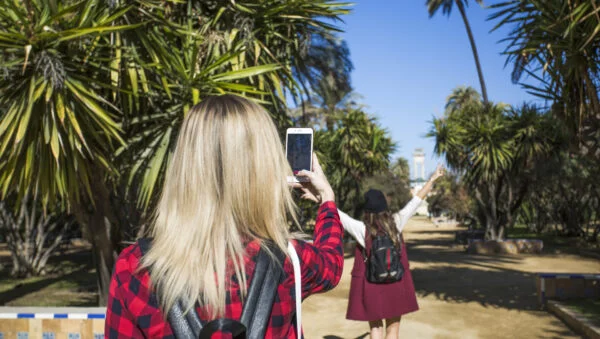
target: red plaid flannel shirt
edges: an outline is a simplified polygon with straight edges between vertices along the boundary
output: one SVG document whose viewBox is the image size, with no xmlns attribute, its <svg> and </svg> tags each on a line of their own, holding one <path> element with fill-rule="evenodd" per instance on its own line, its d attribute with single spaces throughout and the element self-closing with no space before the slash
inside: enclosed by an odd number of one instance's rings
<svg viewBox="0 0 600 339">
<path fill-rule="evenodd" d="M 138 245 L 134 244 L 123 251 L 118 258 L 110 285 L 105 327 L 105 337 L 110 338 L 174 338 L 172 330 L 149 287 L 150 275 L 146 270 L 137 273 L 141 252 Z M 343 252 L 342 241 L 343 229 L 334 202 L 324 202 L 319 209 L 315 227 L 314 240 L 312 244 L 301 241 L 292 241 L 299 256 L 302 275 L 302 299 L 312 294 L 329 290 L 338 285 L 343 269 Z M 265 338 L 296 338 L 293 265 L 287 258 L 283 266 L 288 277 L 279 285 Z M 240 320 L 242 308 L 239 286 L 233 281 L 228 292 L 225 318 Z M 255 263 L 254 259 L 259 249 L 259 242 L 253 241 L 247 245 L 246 271 L 251 281 Z M 201 307 L 197 309 L 201 319 L 208 319 L 206 309 Z M 212 338 L 232 338 L 226 334 L 217 335 Z"/>
</svg>

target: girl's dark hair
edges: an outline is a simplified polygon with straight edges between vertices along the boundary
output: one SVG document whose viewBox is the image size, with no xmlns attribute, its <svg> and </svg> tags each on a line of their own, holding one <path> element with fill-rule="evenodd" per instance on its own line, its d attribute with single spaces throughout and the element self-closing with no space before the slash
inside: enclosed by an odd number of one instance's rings
<svg viewBox="0 0 600 339">
<path fill-rule="evenodd" d="M 400 248 L 401 240 L 401 235 L 396 226 L 396 224 L 392 214 L 389 210 L 387 210 L 378 213 L 366 212 L 363 215 L 363 221 L 372 237 L 375 236 L 378 231 L 383 231 L 389 235 L 393 242 L 396 247 Z"/>
</svg>

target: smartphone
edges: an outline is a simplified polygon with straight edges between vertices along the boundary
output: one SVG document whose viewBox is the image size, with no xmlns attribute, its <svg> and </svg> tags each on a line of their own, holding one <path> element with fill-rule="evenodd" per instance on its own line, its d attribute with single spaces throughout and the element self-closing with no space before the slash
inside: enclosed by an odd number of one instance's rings
<svg viewBox="0 0 600 339">
<path fill-rule="evenodd" d="M 313 136 L 313 132 L 312 128 L 288 128 L 286 134 L 286 156 L 294 174 L 293 177 L 288 177 L 288 182 L 305 182 L 309 180 L 307 178 L 295 176 L 299 171 L 304 170 L 312 171 Z"/>
</svg>

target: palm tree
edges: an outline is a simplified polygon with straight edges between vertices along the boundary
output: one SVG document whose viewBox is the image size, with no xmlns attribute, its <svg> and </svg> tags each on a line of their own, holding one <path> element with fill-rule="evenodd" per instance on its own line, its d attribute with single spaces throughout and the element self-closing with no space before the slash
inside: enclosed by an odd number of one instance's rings
<svg viewBox="0 0 600 339">
<path fill-rule="evenodd" d="M 321 152 L 325 154 L 325 167 L 341 207 L 347 210 L 354 209 L 359 205 L 355 202 L 360 198 L 361 184 L 365 179 L 383 170 L 387 170 L 390 163 L 389 158 L 395 149 L 395 145 L 387 131 L 380 126 L 375 118 L 370 116 L 363 109 L 349 109 L 343 114 L 339 115 L 333 129 L 319 131 L 315 137 L 315 143 Z"/>
<path fill-rule="evenodd" d="M 158 74 L 180 89 L 184 89 L 182 97 L 174 99 L 166 90 L 161 92 L 163 98 L 152 98 L 150 105 L 155 106 L 164 103 L 150 119 L 147 110 L 142 113 L 143 119 L 136 118 L 131 124 L 131 139 L 141 147 L 128 146 L 135 159 L 135 164 L 131 163 L 129 183 L 140 182 L 138 189 L 141 207 L 149 207 L 156 196 L 155 188 L 160 185 L 171 146 L 174 141 L 173 134 L 188 107 L 201 99 L 200 93 L 206 94 L 232 91 L 256 98 L 267 105 L 274 119 L 282 129 L 289 125 L 286 106 L 286 92 L 299 99 L 304 88 L 312 88 L 321 75 L 336 68 L 318 61 L 327 52 L 342 57 L 348 54 L 347 50 L 333 53 L 333 44 L 339 41 L 333 34 L 340 30 L 329 22 L 339 21 L 339 16 L 348 13 L 347 4 L 332 1 L 312 0 L 293 2 L 248 0 L 233 2 L 214 1 L 173 4 L 164 19 L 183 25 L 192 25 L 188 30 L 203 32 L 191 44 L 182 48 L 184 56 L 169 55 L 166 63 L 177 67 L 166 68 Z M 231 71 L 209 80 L 211 74 L 219 67 L 230 67 Z M 154 39 L 160 41 L 169 36 L 166 31 L 158 33 Z M 151 68 L 155 61 L 151 59 L 142 61 Z M 189 22 L 186 18 L 197 16 L 201 19 Z M 350 71 L 341 70 L 342 75 Z"/>
<path fill-rule="evenodd" d="M 350 74 L 353 68 L 348 47 L 345 41 L 331 37 L 313 39 L 313 41 L 307 55 L 306 61 L 301 67 L 297 69 L 297 77 L 303 81 L 310 85 L 306 100 L 302 101 L 302 107 L 304 111 L 306 105 L 305 101 L 311 106 L 319 107 L 318 113 L 324 121 L 326 128 L 331 129 L 338 113 L 352 92 Z"/>
<path fill-rule="evenodd" d="M 511 227 L 515 221 L 516 212 L 526 196 L 531 178 L 534 163 L 551 152 L 554 144 L 553 139 L 556 134 L 550 127 L 551 121 L 548 115 L 541 115 L 538 108 L 526 105 L 517 109 L 501 104 L 489 104 L 485 106 L 480 103 L 464 105 L 455 113 L 433 121 L 433 126 L 429 136 L 435 138 L 435 152 L 440 156 L 444 156 L 448 166 L 460 174 L 468 187 L 477 205 L 477 214 L 481 225 L 485 227 L 489 240 L 498 240 L 503 238 L 507 227 Z"/>
<path fill-rule="evenodd" d="M 521 84 L 528 92 L 548 102 L 554 115 L 563 121 L 572 134 L 572 142 L 586 153 L 600 159 L 600 93 L 598 87 L 600 79 L 600 51 L 597 47 L 600 42 L 600 19 L 596 2 L 584 0 L 565 1 L 555 0 L 524 0 L 499 3 L 490 7 L 496 10 L 488 19 L 499 21 L 495 28 L 504 27 L 510 28 L 510 32 L 506 40 L 508 44 L 505 51 L 507 62 L 513 64 L 512 82 L 518 83 L 524 74 L 539 84 Z"/>
<path fill-rule="evenodd" d="M 464 23 L 469 39 L 477 70 L 483 98 L 483 102 L 485 103 L 489 102 L 486 87 L 476 46 L 472 31 L 466 14 L 465 7 L 468 7 L 468 0 L 427 0 L 427 4 L 429 15 L 431 17 L 436 14 L 439 9 L 441 8 L 444 15 L 450 16 L 454 4 L 456 4 Z M 475 0 L 478 4 L 482 4 L 484 0 Z"/>
<path fill-rule="evenodd" d="M 320 83 L 325 79 L 333 81 L 336 87 L 343 88 L 349 87 L 349 75 L 352 68 L 347 45 L 335 34 L 342 31 L 334 24 L 340 21 L 341 16 L 350 12 L 351 3 L 327 0 L 273 1 L 246 0 L 228 3 L 217 1 L 202 2 L 199 9 L 207 19 L 216 18 L 214 28 L 216 32 L 232 32 L 226 39 L 221 39 L 221 49 L 228 50 L 230 41 L 241 41 L 249 47 L 240 56 L 240 64 L 252 65 L 273 63 L 282 67 L 274 74 L 259 78 L 258 87 L 277 97 L 273 100 L 281 105 L 273 107 L 284 113 L 286 96 L 291 97 L 297 104 L 306 102 L 315 92 Z"/>
<path fill-rule="evenodd" d="M 105 303 L 113 264 L 118 252 L 121 230 L 113 201 L 117 186 L 124 185 L 143 207 L 150 206 L 156 195 L 178 127 L 189 108 L 208 94 L 237 93 L 271 105 L 274 117 L 284 126 L 288 117 L 277 112 L 285 97 L 284 90 L 299 92 L 285 55 L 300 55 L 302 33 L 327 32 L 331 25 L 322 18 L 334 19 L 346 10 L 328 1 L 315 0 L 290 3 L 256 1 L 216 2 L 141 0 L 136 2 L 92 0 L 86 1 L 0 0 L 0 187 L 3 197 L 15 192 L 20 199 L 30 194 L 45 205 L 58 201 L 74 213 L 79 223 L 89 230 L 97 272 L 100 304 Z M 242 37 L 241 22 L 227 26 L 225 14 L 244 19 L 246 14 L 261 26 Z"/>
<path fill-rule="evenodd" d="M 392 165 L 390 169 L 390 170 L 393 174 L 393 175 L 403 182 L 408 183 L 409 183 L 410 179 L 410 167 L 407 159 L 403 158 L 404 157 L 399 157 Z"/>
<path fill-rule="evenodd" d="M 348 47 L 345 41 L 337 38 L 322 38 L 315 37 L 312 41 L 303 64 L 294 68 L 295 77 L 305 90 L 299 98 L 294 97 L 294 103 L 300 107 L 289 110 L 289 114 L 296 123 L 303 126 L 332 129 L 338 114 L 342 113 L 345 107 L 355 105 L 356 93 L 352 92 L 350 74 L 353 68 Z"/>
<path fill-rule="evenodd" d="M 481 96 L 474 88 L 470 87 L 461 86 L 452 90 L 452 93 L 447 97 L 445 106 L 446 114 L 452 114 L 458 112 L 462 109 L 468 105 L 478 105 L 481 101 Z"/>
</svg>

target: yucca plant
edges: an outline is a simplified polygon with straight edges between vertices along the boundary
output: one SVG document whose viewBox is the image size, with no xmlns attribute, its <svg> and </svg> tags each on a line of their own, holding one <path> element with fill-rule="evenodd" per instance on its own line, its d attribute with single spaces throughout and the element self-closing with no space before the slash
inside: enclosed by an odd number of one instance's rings
<svg viewBox="0 0 600 339">
<path fill-rule="evenodd" d="M 0 201 L 0 233 L 6 242 L 11 255 L 12 263 L 11 275 L 18 278 L 48 274 L 47 264 L 49 259 L 60 247 L 64 238 L 73 224 L 73 218 L 61 212 L 55 213 L 46 206 L 45 212 L 39 203 L 30 199 L 27 195 L 18 206 L 9 206 L 16 201 L 7 199 Z"/>
<path fill-rule="evenodd" d="M 509 28 L 510 32 L 504 41 L 507 45 L 506 49 L 507 63 L 513 64 L 512 81 L 520 84 L 530 93 L 548 102 L 553 114 L 567 126 L 572 135 L 571 142 L 584 153 L 595 156 L 596 160 L 600 159 L 600 95 L 598 88 L 600 77 L 600 53 L 598 47 L 600 40 L 600 17 L 598 13 L 600 6 L 596 1 L 580 0 L 569 1 L 555 0 L 515 0 L 498 3 L 490 6 L 495 12 L 488 19 L 497 21 L 496 28 Z M 528 79 L 523 81 L 525 75 Z"/>
<path fill-rule="evenodd" d="M 475 201 L 480 224 L 486 229 L 488 239 L 493 240 L 503 239 L 507 227 L 511 227 L 516 219 L 516 213 L 526 196 L 534 163 L 549 155 L 555 149 L 553 123 L 548 115 L 542 114 L 538 108 L 526 105 L 515 109 L 502 104 L 475 102 L 468 102 L 457 106 L 444 117 L 439 119 L 434 119 L 432 129 L 428 136 L 435 138 L 435 154 L 444 157 L 449 167 L 459 173 L 464 183 L 468 186 Z"/>
<path fill-rule="evenodd" d="M 95 169 L 101 168 L 103 173 L 115 170 L 111 160 L 113 149 L 124 143 L 119 123 L 121 111 L 100 93 L 104 88 L 112 86 L 102 78 L 109 70 L 103 59 L 107 57 L 106 37 L 110 32 L 134 28 L 134 26 L 116 26 L 113 22 L 131 8 L 111 9 L 101 1 L 61 2 L 27 0 L 20 3 L 8 0 L 2 0 L 0 6 L 0 56 L 3 74 L 0 80 L 0 112 L 2 119 L 0 126 L 0 177 L 4 196 L 11 188 L 22 195 L 33 193 L 46 204 L 60 197 L 74 201 L 80 200 L 80 191 L 92 195 L 91 182 L 96 174 Z"/>
<path fill-rule="evenodd" d="M 340 207 L 348 211 L 357 210 L 363 180 L 381 171 L 387 170 L 390 164 L 390 157 L 395 149 L 395 145 L 389 135 L 388 131 L 381 127 L 376 119 L 361 109 L 348 107 L 343 114 L 338 115 L 333 129 L 318 131 L 315 136 L 315 144 L 321 153 L 327 155 L 323 157 L 325 165 L 325 170 L 335 192 Z"/>
<path fill-rule="evenodd" d="M 335 105 L 350 91 L 350 74 L 352 67 L 347 46 L 335 33 L 342 31 L 334 24 L 341 21 L 341 16 L 350 12 L 351 3 L 325 0 L 284 1 L 273 0 L 246 0 L 228 3 L 217 1 L 206 1 L 201 7 L 206 16 L 213 18 L 218 29 L 235 33 L 235 40 L 246 44 L 248 48 L 241 56 L 241 62 L 248 65 L 272 63 L 282 66 L 276 73 L 258 77 L 257 87 L 276 95 L 275 102 L 281 102 L 281 98 L 288 96 L 297 104 L 303 104 L 313 98 L 318 97 L 323 105 L 327 105 L 325 92 L 319 89 L 326 80 L 332 84 L 327 89 L 340 91 L 345 93 L 333 99 Z M 285 111 L 285 105 L 280 105 L 274 109 Z M 222 48 L 228 49 L 227 44 L 222 44 Z"/>
<path fill-rule="evenodd" d="M 122 111 L 101 93 L 112 86 L 107 75 L 110 71 L 107 61 L 110 55 L 109 35 L 113 32 L 136 28 L 136 25 L 117 25 L 116 21 L 132 7 L 110 7 L 106 1 L 59 1 L 25 0 L 21 2 L 2 0 L 0 4 L 0 66 L 3 72 L 0 82 L 0 180 L 4 197 L 13 190 L 20 197 L 31 195 L 45 205 L 54 203 L 58 198 L 74 211 L 80 223 L 89 227 L 95 251 L 94 257 L 99 274 L 99 291 L 106 291 L 116 253 L 108 236 L 117 234 L 104 225 L 104 217 L 110 221 L 112 214 L 104 202 L 109 193 L 104 184 L 106 176 L 116 175 L 116 168 L 112 160 L 114 150 L 125 143 L 120 122 Z"/>
<path fill-rule="evenodd" d="M 290 124 L 285 103 L 288 96 L 299 97 L 305 87 L 310 85 L 301 68 L 311 72 L 311 79 L 327 71 L 312 65 L 318 57 L 309 55 L 316 48 L 307 37 L 334 39 L 333 34 L 339 30 L 326 21 L 339 20 L 339 16 L 348 12 L 348 4 L 319 0 L 296 1 L 292 2 L 247 0 L 234 2 L 218 1 L 172 1 L 163 7 L 160 0 L 143 0 L 143 16 L 132 12 L 125 14 L 123 21 L 134 22 L 146 20 L 145 16 L 167 24 L 156 26 L 140 35 L 136 30 L 124 32 L 116 38 L 122 47 L 120 71 L 113 75 L 113 80 L 129 84 L 131 94 L 122 95 L 121 100 L 133 113 L 127 121 L 128 145 L 118 151 L 118 156 L 125 159 L 133 157 L 133 161 L 125 162 L 129 176 L 127 186 L 138 192 L 140 206 L 146 208 L 151 205 L 162 177 L 176 131 L 187 109 L 206 95 L 219 93 L 232 92 L 251 97 L 265 105 L 282 131 Z M 127 52 L 134 60 L 135 70 L 128 67 L 123 56 Z M 153 78 L 155 86 L 143 85 Z M 332 63 L 330 69 L 338 67 L 340 63 Z M 347 77 L 340 81 L 350 81 Z"/>
<path fill-rule="evenodd" d="M 207 94 L 233 92 L 248 95 L 263 93 L 254 87 L 238 83 L 239 79 L 276 70 L 278 65 L 236 66 L 236 61 L 243 49 L 235 45 L 223 52 L 212 47 L 214 43 L 205 35 L 206 27 L 188 26 L 169 17 L 169 8 L 181 4 L 171 3 L 164 7 L 150 1 L 122 5 L 117 1 L 52 1 L 30 0 L 19 3 L 8 0 L 1 0 L 0 5 L 0 65 L 2 72 L 0 83 L 0 182 L 3 196 L 15 191 L 20 197 L 30 194 L 47 205 L 59 200 L 76 215 L 79 223 L 88 227 L 97 268 L 100 303 L 105 302 L 111 270 L 118 251 L 116 245 L 121 239 L 115 210 L 110 203 L 114 184 L 119 182 L 124 169 L 136 174 L 141 172 L 141 200 L 148 203 L 158 182 L 158 175 L 166 162 L 166 154 L 178 125 L 188 108 Z M 187 22 L 192 19 L 189 15 L 182 18 Z"/>
<path fill-rule="evenodd" d="M 112 81 L 125 89 L 117 94 L 116 98 L 126 110 L 123 122 L 127 143 L 116 152 L 123 173 L 127 173 L 126 186 L 132 189 L 140 207 L 147 208 L 156 196 L 179 126 L 190 107 L 209 95 L 235 93 L 249 97 L 264 104 L 269 108 L 273 107 L 272 97 L 263 100 L 271 91 L 252 84 L 260 77 L 276 74 L 281 67 L 275 64 L 262 64 L 250 65 L 242 63 L 247 46 L 235 38 L 235 32 L 217 31 L 210 20 L 199 11 L 197 2 L 176 2 L 162 10 L 157 10 L 158 4 L 147 0 L 141 8 L 142 16 L 137 15 L 125 18 L 130 22 L 151 20 L 160 24 L 147 28 L 119 33 L 116 38 L 120 45 L 115 54 L 120 51 L 117 62 L 114 58 Z M 223 42 L 228 48 L 220 48 Z"/>
<path fill-rule="evenodd" d="M 14 191 L 19 198 L 29 194 L 46 205 L 58 200 L 75 214 L 79 223 L 88 228 L 97 270 L 100 304 L 104 303 L 121 233 L 120 222 L 124 206 L 131 207 L 133 198 L 143 210 L 151 205 L 157 194 L 178 127 L 189 108 L 209 94 L 232 93 L 247 96 L 264 103 L 281 127 L 288 123 L 283 106 L 287 93 L 299 93 L 301 88 L 291 69 L 303 61 L 301 52 L 309 47 L 303 37 L 312 34 L 331 35 L 337 29 L 326 22 L 346 12 L 344 5 L 328 1 L 221 1 L 141 0 L 135 1 L 57 0 L 0 0 L 0 188 L 4 196 Z M 249 30 L 248 22 L 260 23 Z"/>
</svg>

